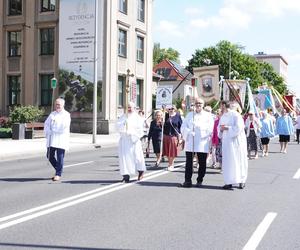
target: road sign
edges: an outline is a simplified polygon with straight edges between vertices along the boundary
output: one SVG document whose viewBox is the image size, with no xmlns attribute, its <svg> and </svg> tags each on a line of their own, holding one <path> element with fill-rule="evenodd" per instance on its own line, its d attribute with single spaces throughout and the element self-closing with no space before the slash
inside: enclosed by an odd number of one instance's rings
<svg viewBox="0 0 300 250">
<path fill-rule="evenodd" d="M 57 86 L 57 79 L 56 78 L 52 78 L 51 81 L 51 88 L 55 89 Z"/>
</svg>

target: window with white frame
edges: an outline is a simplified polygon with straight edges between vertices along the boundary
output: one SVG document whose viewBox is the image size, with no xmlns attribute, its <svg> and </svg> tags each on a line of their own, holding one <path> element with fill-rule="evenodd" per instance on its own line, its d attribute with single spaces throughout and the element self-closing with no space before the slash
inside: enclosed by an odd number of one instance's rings
<svg viewBox="0 0 300 250">
<path fill-rule="evenodd" d="M 142 22 L 146 21 L 145 20 L 145 0 L 138 0 L 138 6 L 137 19 Z"/>
<path fill-rule="evenodd" d="M 127 31 L 123 30 L 124 29 L 119 29 L 118 47 L 118 55 L 122 57 L 127 57 Z"/>
<path fill-rule="evenodd" d="M 137 37 L 137 61 L 140 62 L 144 62 L 144 37 L 138 36 Z"/>
<path fill-rule="evenodd" d="M 119 0 L 119 11 L 125 14 L 127 14 L 127 9 L 128 7 L 127 0 Z"/>
</svg>

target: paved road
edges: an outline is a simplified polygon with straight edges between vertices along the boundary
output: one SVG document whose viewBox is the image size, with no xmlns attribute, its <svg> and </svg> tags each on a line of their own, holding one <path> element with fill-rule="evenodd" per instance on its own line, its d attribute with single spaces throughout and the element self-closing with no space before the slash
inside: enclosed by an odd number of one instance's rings
<svg viewBox="0 0 300 250">
<path fill-rule="evenodd" d="M 0 196 L 1 200 L 0 219 L 0 249 L 244 249 L 267 249 L 300 249 L 300 200 L 300 183 L 298 171 L 300 167 L 298 159 L 300 146 L 292 142 L 288 149 L 288 154 L 277 153 L 279 145 L 272 141 L 270 157 L 250 161 L 248 182 L 245 190 L 224 191 L 220 188 L 223 184 L 222 176 L 217 170 L 208 169 L 203 188 L 180 189 L 176 186 L 184 179 L 183 167 L 179 166 L 172 172 L 167 172 L 164 168 L 154 169 L 149 168 L 146 178 L 140 182 L 133 181 L 129 184 L 120 184 L 116 148 L 98 149 L 67 155 L 65 172 L 61 182 L 54 183 L 49 179 L 54 173 L 43 157 L 30 159 L 1 162 L 0 171 Z M 146 161 L 153 164 L 155 158 L 151 158 Z M 184 158 L 180 157 L 178 163 L 183 162 Z"/>
</svg>

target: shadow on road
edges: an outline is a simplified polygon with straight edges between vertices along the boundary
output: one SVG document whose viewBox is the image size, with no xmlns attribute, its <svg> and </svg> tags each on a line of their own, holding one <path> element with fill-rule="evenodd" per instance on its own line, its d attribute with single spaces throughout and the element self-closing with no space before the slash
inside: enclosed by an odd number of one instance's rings
<svg viewBox="0 0 300 250">
<path fill-rule="evenodd" d="M 15 247 L 27 249 L 65 249 L 80 250 L 84 250 L 82 249 L 89 250 L 129 250 L 131 249 L 112 248 L 99 248 L 80 246 L 82 247 L 71 246 L 67 246 L 49 245 L 29 244 L 8 243 L 1 243 L 0 241 L 0 245 L 1 249 L 3 245 L 3 247 Z"/>
<path fill-rule="evenodd" d="M 51 178 L 0 178 L 0 181 L 13 182 L 29 182 L 38 181 L 47 180 L 51 180 Z"/>
</svg>

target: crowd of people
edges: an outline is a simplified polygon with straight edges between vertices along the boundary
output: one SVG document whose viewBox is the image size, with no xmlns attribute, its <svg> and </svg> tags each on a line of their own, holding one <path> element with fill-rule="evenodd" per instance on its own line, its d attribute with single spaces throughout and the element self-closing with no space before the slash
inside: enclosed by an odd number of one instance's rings
<svg viewBox="0 0 300 250">
<path fill-rule="evenodd" d="M 120 136 L 118 149 L 120 173 L 123 177 L 122 182 L 129 183 L 131 175 L 138 174 L 138 180 L 142 180 L 146 169 L 142 141 L 146 139 L 148 152 L 152 140 L 152 150 L 156 157 L 154 167 L 158 167 L 163 159 L 167 157 L 168 170 L 173 171 L 175 160 L 181 150 L 185 151 L 185 171 L 184 182 L 179 186 L 185 188 L 192 187 L 192 177 L 194 170 L 194 162 L 196 161 L 198 171 L 197 176 L 196 186 L 201 188 L 206 172 L 208 158 L 211 158 L 213 168 L 220 167 L 223 175 L 224 183 L 223 189 L 232 189 L 234 185 L 243 190 L 247 179 L 249 159 L 257 159 L 260 149 L 263 157 L 267 157 L 269 153 L 269 146 L 270 138 L 279 135 L 280 153 L 287 153 L 287 145 L 296 131 L 295 139 L 299 145 L 300 127 L 300 114 L 292 119 L 291 115 L 284 109 L 276 116 L 270 112 L 262 111 L 258 113 L 251 110 L 243 116 L 239 107 L 231 104 L 227 101 L 221 101 L 219 110 L 212 112 L 211 106 L 205 106 L 204 99 L 196 98 L 185 118 L 178 112 L 174 104 L 166 110 L 157 110 L 154 114 L 154 118 L 148 127 L 143 111 L 137 111 L 133 102 L 129 102 L 127 110 L 118 120 L 117 126 Z M 61 177 L 63 170 L 63 164 L 65 152 L 68 148 L 68 139 L 70 131 L 70 114 L 64 110 L 64 99 L 58 98 L 55 103 L 55 110 L 49 116 L 45 122 L 45 132 L 47 140 L 47 156 L 56 173 L 51 180 L 58 181 Z"/>
<path fill-rule="evenodd" d="M 287 153 L 287 145 L 296 130 L 296 141 L 299 143 L 300 129 L 300 116 L 293 120 L 284 108 L 281 113 L 275 116 L 270 112 L 264 111 L 254 113 L 253 109 L 243 116 L 239 107 L 226 101 L 220 101 L 220 108 L 213 112 L 210 106 L 206 106 L 202 98 L 196 98 L 190 110 L 185 117 L 173 105 L 166 110 L 158 110 L 154 112 L 154 118 L 150 123 L 148 135 L 147 153 L 152 141 L 152 150 L 156 157 L 154 167 L 158 167 L 163 159 L 167 158 L 168 170 L 173 171 L 175 160 L 181 150 L 185 151 L 185 171 L 184 182 L 178 186 L 185 188 L 193 187 L 192 178 L 194 170 L 194 162 L 196 161 L 198 171 L 196 182 L 196 187 L 201 187 L 204 179 L 209 157 L 212 163 L 211 168 L 220 168 L 223 175 L 224 183 L 223 189 L 232 189 L 236 184 L 239 189 L 245 188 L 248 171 L 248 159 L 258 159 L 260 150 L 263 157 L 267 157 L 269 153 L 269 142 L 272 137 L 279 136 L 280 148 L 280 153 Z M 118 124 L 123 124 L 119 129 L 121 136 L 119 147 L 120 170 L 124 183 L 129 181 L 129 175 L 138 173 L 138 179 L 141 180 L 146 169 L 143 159 L 143 149 L 138 139 L 139 133 L 145 126 L 145 119 L 142 115 L 133 117 L 132 112 L 135 113 L 132 102 L 126 115 L 120 118 Z M 131 138 L 135 132 L 137 136 Z M 130 168 L 132 171 L 123 171 Z M 127 137 L 126 145 L 123 143 Z M 135 123 L 130 123 L 131 118 Z"/>
</svg>

